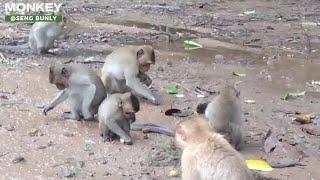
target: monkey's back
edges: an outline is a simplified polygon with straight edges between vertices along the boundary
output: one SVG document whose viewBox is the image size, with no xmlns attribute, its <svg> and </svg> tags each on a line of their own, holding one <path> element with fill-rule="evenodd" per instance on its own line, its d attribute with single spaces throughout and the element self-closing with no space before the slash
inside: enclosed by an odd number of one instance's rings
<svg viewBox="0 0 320 180">
<path fill-rule="evenodd" d="M 79 77 L 82 77 L 82 80 L 86 80 L 84 82 L 88 84 L 92 84 L 91 83 L 95 86 L 95 95 L 92 104 L 93 106 L 99 106 L 106 96 L 105 93 L 105 88 L 100 77 L 94 71 L 87 67 L 82 65 L 77 64 L 73 64 L 71 67 L 74 74 L 71 75 L 74 76 L 79 79 Z M 97 108 L 99 107 L 95 107 Z"/>
<path fill-rule="evenodd" d="M 201 177 L 201 180 L 249 180 L 254 179 L 250 171 L 246 166 L 242 157 L 222 136 L 218 134 L 213 133 L 208 137 L 204 137 L 205 141 L 194 148 L 194 154 L 198 161 L 197 165 L 197 169 Z"/>
<path fill-rule="evenodd" d="M 241 125 L 241 109 L 239 100 L 235 97 L 233 97 L 229 94 L 222 94 L 224 95 L 219 95 L 215 97 L 213 101 L 208 104 L 208 106 L 205 111 L 205 116 L 209 121 L 210 126 L 220 132 L 228 132 L 230 127 L 230 123 L 233 123 Z"/>
<path fill-rule="evenodd" d="M 107 119 L 115 114 L 120 114 L 118 113 L 119 107 L 118 103 L 120 103 L 120 94 L 116 93 L 117 94 L 111 94 L 106 98 L 103 100 L 98 109 L 98 117 L 99 121 L 101 121 L 105 122 Z"/>
</svg>

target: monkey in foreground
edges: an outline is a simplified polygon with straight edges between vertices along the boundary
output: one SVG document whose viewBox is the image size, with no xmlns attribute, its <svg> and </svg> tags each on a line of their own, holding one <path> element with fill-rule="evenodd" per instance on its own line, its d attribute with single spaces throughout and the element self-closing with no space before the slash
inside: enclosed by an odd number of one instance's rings
<svg viewBox="0 0 320 180">
<path fill-rule="evenodd" d="M 103 84 L 99 76 L 94 72 L 90 69 L 85 66 L 77 64 L 71 65 L 56 65 L 50 67 L 49 77 L 49 81 L 51 84 L 55 84 L 58 89 L 61 90 L 58 94 L 49 104 L 44 107 L 43 112 L 45 116 L 48 111 L 52 109 L 65 100 L 68 99 L 69 103 L 71 107 L 71 113 L 66 111 L 63 115 L 64 119 L 80 120 L 81 117 L 85 120 L 92 120 L 97 112 L 100 104 L 105 97 L 105 89 Z"/>
<path fill-rule="evenodd" d="M 118 93 L 108 95 L 108 97 L 103 101 L 99 107 L 98 114 L 100 134 L 104 139 L 106 141 L 112 141 L 115 135 L 120 137 L 120 141 L 128 145 L 132 145 L 132 140 L 130 134 L 130 124 L 135 122 L 135 113 L 139 111 L 140 107 L 138 98 L 130 92 L 122 94 Z"/>
<path fill-rule="evenodd" d="M 63 18 L 62 22 L 57 23 L 55 22 L 35 22 L 32 26 L 31 31 L 30 29 L 28 40 L 28 44 L 24 44 L 16 46 L 0 46 L 0 49 L 6 50 L 21 51 L 27 51 L 28 47 L 31 49 L 32 53 L 40 55 L 47 53 L 49 49 L 53 48 L 54 46 L 54 41 L 62 37 L 65 33 L 64 27 L 66 22 L 66 18 Z"/>
<path fill-rule="evenodd" d="M 240 100 L 239 98 L 240 92 L 236 90 L 233 86 L 227 85 L 220 91 L 220 94 L 215 97 L 209 104 L 199 104 L 197 110 L 201 113 L 205 108 L 205 116 L 209 123 L 210 127 L 214 129 L 217 132 L 225 136 L 225 137 L 230 143 L 237 150 L 241 149 L 242 143 L 242 130 L 241 109 Z"/>
<path fill-rule="evenodd" d="M 127 92 L 132 90 L 136 94 L 145 98 L 149 100 L 155 104 L 159 104 L 159 101 L 153 96 L 151 92 L 146 86 L 149 86 L 152 82 L 151 78 L 145 73 L 150 69 L 150 64 L 155 64 L 155 55 L 154 50 L 151 46 L 147 45 L 140 46 L 128 46 L 122 47 L 114 51 L 109 55 L 107 57 L 101 73 L 101 78 L 106 88 L 107 94 L 118 93 L 122 93 Z"/>
<path fill-rule="evenodd" d="M 253 180 L 252 174 L 246 166 L 242 157 L 223 137 L 223 136 L 213 131 L 208 126 L 208 122 L 201 118 L 197 117 L 193 117 L 179 122 L 176 126 L 175 139 L 177 146 L 181 148 L 183 151 L 181 159 L 182 173 L 182 179 L 185 180 Z"/>
</svg>

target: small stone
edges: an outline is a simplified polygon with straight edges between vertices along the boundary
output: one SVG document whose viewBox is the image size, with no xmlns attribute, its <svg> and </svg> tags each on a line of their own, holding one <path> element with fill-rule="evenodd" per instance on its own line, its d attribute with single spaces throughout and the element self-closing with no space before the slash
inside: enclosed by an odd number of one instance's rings
<svg viewBox="0 0 320 180">
<path fill-rule="evenodd" d="M 220 54 L 216 54 L 218 55 L 215 55 L 215 61 L 220 62 L 222 62 L 224 60 L 224 56 Z"/>
<path fill-rule="evenodd" d="M 6 130 L 9 131 L 14 131 L 15 129 L 15 127 L 10 125 L 10 126 L 5 127 Z"/>
<path fill-rule="evenodd" d="M 41 131 L 39 129 L 33 128 L 35 129 L 31 129 L 28 133 L 28 134 L 30 137 L 39 136 L 43 136 L 43 132 L 42 134 Z"/>
<path fill-rule="evenodd" d="M 66 178 L 71 178 L 75 176 L 76 175 L 74 171 L 69 170 L 65 175 Z"/>
<path fill-rule="evenodd" d="M 64 132 L 63 135 L 67 137 L 73 137 L 75 135 L 72 133 L 68 132 Z"/>
<path fill-rule="evenodd" d="M 170 61 L 166 63 L 168 64 L 167 65 L 170 67 L 174 66 L 172 65 L 174 64 Z"/>
<path fill-rule="evenodd" d="M 160 68 L 159 66 L 157 70 L 163 72 L 164 70 L 164 69 L 161 65 Z"/>
<path fill-rule="evenodd" d="M 103 175 L 104 177 L 113 175 L 109 172 L 105 172 Z"/>
<path fill-rule="evenodd" d="M 15 157 L 12 161 L 12 163 L 15 163 L 13 164 L 25 161 L 24 157 L 20 156 Z"/>
</svg>

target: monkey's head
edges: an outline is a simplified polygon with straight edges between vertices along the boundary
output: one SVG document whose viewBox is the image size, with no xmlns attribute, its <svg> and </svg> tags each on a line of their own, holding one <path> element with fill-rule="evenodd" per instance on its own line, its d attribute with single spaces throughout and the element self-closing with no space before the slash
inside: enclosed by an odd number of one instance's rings
<svg viewBox="0 0 320 180">
<path fill-rule="evenodd" d="M 49 81 L 51 84 L 55 84 L 58 89 L 61 90 L 62 90 L 69 86 L 68 83 L 69 78 L 71 74 L 71 68 L 69 66 L 63 65 L 57 65 L 53 66 L 50 66 L 49 75 Z"/>
<path fill-rule="evenodd" d="M 120 105 L 125 116 L 127 117 L 131 117 L 137 112 L 140 110 L 140 106 L 138 98 L 130 92 L 126 92 L 128 93 L 124 93 L 121 98 L 121 102 Z"/>
<path fill-rule="evenodd" d="M 202 141 L 200 139 L 204 138 L 205 133 L 210 131 L 208 123 L 203 119 L 199 117 L 192 117 L 181 121 L 176 124 L 175 135 L 175 139 L 176 143 L 179 147 L 183 149 L 189 145 L 193 144 L 194 142 L 198 142 Z"/>
<path fill-rule="evenodd" d="M 146 72 L 150 69 L 150 65 L 153 64 L 155 64 L 155 55 L 153 47 L 148 45 L 143 45 L 145 46 L 139 46 L 137 52 L 137 58 L 139 62 L 139 71 L 142 72 Z"/>
<path fill-rule="evenodd" d="M 240 90 L 239 92 L 234 86 L 230 85 L 225 85 L 224 88 L 220 93 L 222 96 L 227 96 L 239 98 L 240 94 Z"/>
</svg>

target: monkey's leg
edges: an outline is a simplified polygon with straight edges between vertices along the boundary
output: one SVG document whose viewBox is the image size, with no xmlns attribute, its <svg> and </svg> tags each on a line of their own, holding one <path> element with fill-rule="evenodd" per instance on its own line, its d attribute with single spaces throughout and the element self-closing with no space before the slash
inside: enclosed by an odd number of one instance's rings
<svg viewBox="0 0 320 180">
<path fill-rule="evenodd" d="M 69 112 L 64 112 L 63 116 L 65 120 L 66 119 L 75 120 L 80 120 L 80 107 L 82 102 L 80 96 L 77 94 L 72 94 L 71 96 L 70 94 L 69 100 L 68 98 L 69 102 L 69 103 L 71 107 L 71 113 Z"/>
<path fill-rule="evenodd" d="M 120 137 L 120 141 L 121 139 L 123 140 L 125 144 L 130 145 L 132 144 L 132 141 L 130 136 L 117 124 L 117 120 L 115 119 L 110 119 L 107 123 L 108 128 L 110 129 L 116 134 Z"/>
<path fill-rule="evenodd" d="M 66 100 L 68 96 L 68 92 L 67 90 L 63 90 L 59 92 L 56 96 L 49 104 L 45 106 L 43 111 L 44 115 L 46 115 L 48 111 L 49 111 L 65 100 Z"/>
<path fill-rule="evenodd" d="M 103 137 L 103 141 L 106 142 L 106 141 L 108 142 L 112 141 L 115 136 L 113 132 L 112 134 L 112 132 L 107 126 L 107 125 L 100 121 L 99 123 L 100 135 L 101 136 Z"/>
<path fill-rule="evenodd" d="M 86 92 L 83 92 L 83 97 L 81 111 L 84 118 L 84 120 L 93 120 L 94 118 L 93 114 L 90 112 L 93 100 L 96 92 L 96 88 L 94 84 L 90 85 L 86 88 L 85 89 Z"/>
</svg>

